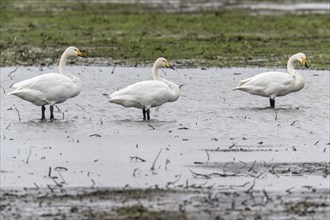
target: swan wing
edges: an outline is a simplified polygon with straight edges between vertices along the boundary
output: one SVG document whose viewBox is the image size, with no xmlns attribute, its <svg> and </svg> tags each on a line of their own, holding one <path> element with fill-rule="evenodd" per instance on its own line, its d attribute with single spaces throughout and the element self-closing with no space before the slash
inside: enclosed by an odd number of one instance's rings
<svg viewBox="0 0 330 220">
<path fill-rule="evenodd" d="M 244 80 L 241 80 L 237 87 L 236 86 L 235 90 L 241 90 L 255 95 L 268 96 L 280 94 L 283 89 L 291 84 L 294 80 L 292 76 L 286 73 L 280 72 L 266 72 L 257 75 L 253 77 L 248 78 Z"/>
<path fill-rule="evenodd" d="M 37 105 L 54 104 L 63 102 L 77 93 L 77 89 L 74 85 L 71 79 L 61 74 L 55 73 L 48 73 L 28 79 L 18 83 L 14 84 L 13 87 L 17 89 L 10 93 L 9 94 L 15 95 L 23 99 L 31 102 Z"/>
<path fill-rule="evenodd" d="M 165 103 L 169 100 L 171 91 L 166 83 L 160 81 L 154 80 L 144 81 L 136 83 L 125 88 L 121 90 L 115 92 L 110 95 L 110 102 L 114 103 L 119 104 L 126 107 L 147 108 L 159 106 Z"/>
</svg>

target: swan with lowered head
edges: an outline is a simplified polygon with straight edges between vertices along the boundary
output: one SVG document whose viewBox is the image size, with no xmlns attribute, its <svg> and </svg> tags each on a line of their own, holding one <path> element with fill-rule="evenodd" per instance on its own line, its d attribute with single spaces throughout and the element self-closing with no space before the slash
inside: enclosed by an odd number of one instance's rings
<svg viewBox="0 0 330 220">
<path fill-rule="evenodd" d="M 65 67 L 68 57 L 77 56 L 86 57 L 78 48 L 70 46 L 64 52 L 61 57 L 59 65 L 59 73 L 49 73 L 37 76 L 17 83 L 12 86 L 15 90 L 7 94 L 17 96 L 22 99 L 30 102 L 38 106 L 42 106 L 42 116 L 41 120 L 45 120 L 45 105 L 50 105 L 50 119 L 54 119 L 53 110 L 53 106 L 63 102 L 70 98 L 77 96 L 81 90 L 82 84 L 81 80 L 77 77 L 68 72 Z"/>
<path fill-rule="evenodd" d="M 153 65 L 152 70 L 152 74 L 153 80 L 144 81 L 133 84 L 125 88 L 115 92 L 111 94 L 109 102 L 121 105 L 125 107 L 133 107 L 138 108 L 143 110 L 143 120 L 150 120 L 150 108 L 160 106 L 167 102 L 172 102 L 176 101 L 179 97 L 180 93 L 180 88 L 174 83 L 165 79 L 160 77 L 158 73 L 158 68 L 169 68 L 174 69 L 166 59 L 162 58 L 158 58 Z"/>
<path fill-rule="evenodd" d="M 300 91 L 304 86 L 304 78 L 294 69 L 293 64 L 296 60 L 299 62 L 307 68 L 308 68 L 307 62 L 305 54 L 301 53 L 297 53 L 289 58 L 287 63 L 287 67 L 288 73 L 280 72 L 266 72 L 262 73 L 250 78 L 241 81 L 234 90 L 240 90 L 249 93 L 253 95 L 257 95 L 265 97 L 269 97 L 270 101 L 270 107 L 275 109 L 275 98 L 279 96 L 284 96 L 292 92 Z"/>
</svg>

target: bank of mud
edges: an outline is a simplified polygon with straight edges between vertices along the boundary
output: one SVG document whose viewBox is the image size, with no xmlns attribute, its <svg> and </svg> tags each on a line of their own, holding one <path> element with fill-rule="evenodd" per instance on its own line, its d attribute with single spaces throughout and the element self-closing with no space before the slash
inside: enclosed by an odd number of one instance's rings
<svg viewBox="0 0 330 220">
<path fill-rule="evenodd" d="M 148 189 L 144 190 L 138 189 L 92 189 L 88 188 L 70 189 L 58 189 L 54 190 L 42 189 L 11 190 L 1 191 L 1 216 L 4 219 L 23 218 L 36 219 L 47 219 L 51 218 L 62 219 L 168 219 L 172 218 L 177 219 L 328 219 L 330 210 L 329 203 L 329 191 L 317 190 L 309 189 L 302 192 L 292 192 L 288 190 L 285 192 L 278 192 L 256 191 L 250 188 L 243 191 L 243 185 L 242 188 L 228 191 L 220 191 L 208 189 L 196 189 L 189 187 L 180 190 L 162 189 Z"/>
</svg>

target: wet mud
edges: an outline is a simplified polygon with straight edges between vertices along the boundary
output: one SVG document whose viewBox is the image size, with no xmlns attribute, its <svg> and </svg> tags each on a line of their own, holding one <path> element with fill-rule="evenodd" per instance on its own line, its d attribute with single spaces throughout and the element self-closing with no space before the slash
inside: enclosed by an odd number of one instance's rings
<svg viewBox="0 0 330 220">
<path fill-rule="evenodd" d="M 107 94 L 133 83 L 151 78 L 151 67 L 140 68 L 104 66 L 68 66 L 69 71 L 80 77 L 84 84 L 80 95 L 57 106 L 54 121 L 40 122 L 41 109 L 14 96 L 6 95 L 13 83 L 44 73 L 57 71 L 57 67 L 42 68 L 34 67 L 1 67 L 1 219 L 25 218 L 52 219 L 214 219 L 326 219 L 330 217 L 329 162 L 329 71 L 298 70 L 305 79 L 305 87 L 301 91 L 276 99 L 276 109 L 269 108 L 269 99 L 232 90 L 240 80 L 271 69 L 259 68 L 203 68 L 168 70 L 160 71 L 162 76 L 182 86 L 180 99 L 173 103 L 168 103 L 157 109 L 151 109 L 151 121 L 142 121 L 142 110 L 121 107 L 108 102 Z M 45 116 L 49 117 L 48 107 Z"/>
</svg>

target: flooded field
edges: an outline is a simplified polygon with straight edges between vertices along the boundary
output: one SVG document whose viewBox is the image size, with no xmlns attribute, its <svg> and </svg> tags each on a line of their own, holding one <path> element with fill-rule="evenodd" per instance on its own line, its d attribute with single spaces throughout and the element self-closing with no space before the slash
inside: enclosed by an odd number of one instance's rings
<svg viewBox="0 0 330 220">
<path fill-rule="evenodd" d="M 9 87 L 14 83 L 40 74 L 57 71 L 58 67 L 18 67 L 1 67 L 1 217 L 8 219 L 16 217 L 78 219 L 154 218 L 197 219 L 280 219 L 284 218 L 301 219 L 326 219 L 330 217 L 329 174 L 330 157 L 329 122 L 329 71 L 298 70 L 305 79 L 305 87 L 301 91 L 276 99 L 276 109 L 270 109 L 268 99 L 232 90 L 241 79 L 272 69 L 260 68 L 235 68 L 181 69 L 160 71 L 162 76 L 182 86 L 180 99 L 173 103 L 168 103 L 157 109 L 151 109 L 151 121 L 142 121 L 142 110 L 110 104 L 106 95 L 133 83 L 151 78 L 151 67 L 71 66 L 67 69 L 81 78 L 84 84 L 80 95 L 57 106 L 54 121 L 40 122 L 41 108 L 12 96 L 5 95 L 14 89 Z M 45 116 L 49 117 L 48 107 Z"/>
</svg>

